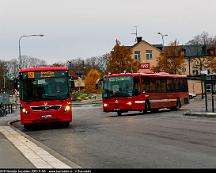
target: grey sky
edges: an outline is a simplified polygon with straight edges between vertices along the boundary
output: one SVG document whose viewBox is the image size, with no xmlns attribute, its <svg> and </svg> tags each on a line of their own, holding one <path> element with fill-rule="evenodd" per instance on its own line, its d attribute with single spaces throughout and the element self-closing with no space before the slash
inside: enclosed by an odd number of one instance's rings
<svg viewBox="0 0 216 173">
<path fill-rule="evenodd" d="M 21 35 L 36 34 L 44 34 L 44 37 L 24 38 L 21 42 L 22 54 L 44 59 L 49 63 L 61 61 L 63 62 L 69 59 L 79 57 L 84 58 L 101 55 L 110 51 L 115 43 L 117 37 L 123 44 L 130 45 L 134 44 L 134 37 L 131 33 L 135 31 L 134 25 L 138 25 L 138 35 L 143 37 L 147 41 L 151 43 L 161 43 L 162 41 L 157 32 L 161 32 L 169 35 L 165 40 L 166 44 L 176 39 L 182 44 L 193 38 L 193 36 L 205 31 L 212 35 L 216 35 L 216 25 L 215 21 L 216 11 L 216 0 L 206 0 L 204 1 L 198 0 L 126 0 L 0 0 L 0 59 L 7 60 L 18 57 L 18 40 Z"/>
</svg>

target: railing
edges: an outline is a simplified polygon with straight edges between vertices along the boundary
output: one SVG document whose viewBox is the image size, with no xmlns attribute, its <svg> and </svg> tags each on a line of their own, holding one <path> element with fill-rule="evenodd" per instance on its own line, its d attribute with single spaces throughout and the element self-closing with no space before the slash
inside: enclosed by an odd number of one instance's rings
<svg viewBox="0 0 216 173">
<path fill-rule="evenodd" d="M 8 114 L 13 113 L 13 104 L 0 104 L 0 117 L 5 116 Z"/>
</svg>

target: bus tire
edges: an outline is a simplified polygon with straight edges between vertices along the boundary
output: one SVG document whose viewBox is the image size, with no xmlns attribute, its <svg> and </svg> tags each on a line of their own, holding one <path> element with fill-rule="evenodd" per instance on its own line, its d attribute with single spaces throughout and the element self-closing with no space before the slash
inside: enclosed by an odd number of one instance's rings
<svg viewBox="0 0 216 173">
<path fill-rule="evenodd" d="M 159 112 L 159 108 L 155 108 L 151 109 L 151 112 L 155 113 Z"/>
<path fill-rule="evenodd" d="M 121 116 L 122 114 L 121 110 L 120 112 L 119 110 L 117 113 L 118 116 Z"/>
<path fill-rule="evenodd" d="M 147 100 L 146 99 L 145 105 L 145 109 L 143 111 L 144 115 L 145 113 L 149 113 L 147 112 L 151 110 L 150 106 L 150 102 Z"/>
<path fill-rule="evenodd" d="M 63 127 L 69 127 L 70 126 L 70 122 L 63 122 Z"/>
<path fill-rule="evenodd" d="M 181 102 L 179 98 L 177 98 L 176 102 L 176 106 L 175 107 L 171 107 L 171 110 L 175 111 L 180 109 L 181 107 Z"/>
<path fill-rule="evenodd" d="M 24 128 L 27 130 L 30 130 L 32 126 L 29 124 L 24 124 Z"/>
</svg>

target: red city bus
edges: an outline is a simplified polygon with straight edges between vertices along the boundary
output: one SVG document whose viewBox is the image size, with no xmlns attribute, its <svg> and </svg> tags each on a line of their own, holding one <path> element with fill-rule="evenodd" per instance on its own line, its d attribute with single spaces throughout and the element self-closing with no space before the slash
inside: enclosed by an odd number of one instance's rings
<svg viewBox="0 0 216 173">
<path fill-rule="evenodd" d="M 160 73 L 127 73 L 106 75 L 101 79 L 102 83 L 103 112 L 116 112 L 120 116 L 122 112 L 135 111 L 141 111 L 144 113 L 151 111 L 152 112 L 157 112 L 161 108 L 169 108 L 172 110 L 176 110 L 180 109 L 182 105 L 189 103 L 188 84 L 186 75 L 176 75 L 162 72 Z"/>
<path fill-rule="evenodd" d="M 29 128 L 32 124 L 36 123 L 45 122 L 62 122 L 66 125 L 69 125 L 72 120 L 72 110 L 71 108 L 72 102 L 70 94 L 70 78 L 67 67 L 37 67 L 31 68 L 21 69 L 19 73 L 19 81 L 20 103 L 20 110 L 21 122 L 25 128 Z"/>
</svg>

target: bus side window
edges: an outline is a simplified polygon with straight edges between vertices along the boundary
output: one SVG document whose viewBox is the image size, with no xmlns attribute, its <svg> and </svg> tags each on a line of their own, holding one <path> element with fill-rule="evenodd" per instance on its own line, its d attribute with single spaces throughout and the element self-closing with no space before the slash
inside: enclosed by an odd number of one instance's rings
<svg viewBox="0 0 216 173">
<path fill-rule="evenodd" d="M 173 88 L 173 86 L 172 79 L 167 79 L 167 92 L 172 92 Z"/>
<path fill-rule="evenodd" d="M 161 92 L 164 93 L 166 92 L 166 80 L 164 79 L 159 79 L 161 80 L 160 84 Z"/>
<path fill-rule="evenodd" d="M 150 92 L 152 93 L 156 92 L 156 80 L 153 78 L 151 78 L 150 81 Z"/>
<path fill-rule="evenodd" d="M 134 77 L 134 84 L 133 91 L 133 95 L 139 95 L 140 93 L 140 80 L 139 76 L 135 76 L 137 77 Z"/>
<path fill-rule="evenodd" d="M 150 88 L 150 81 L 148 77 L 142 77 L 142 91 L 143 93 L 148 92 L 149 92 Z"/>
<path fill-rule="evenodd" d="M 155 90 L 158 94 L 159 93 L 161 92 L 160 79 L 156 79 L 155 83 L 156 87 L 155 85 Z"/>
</svg>

